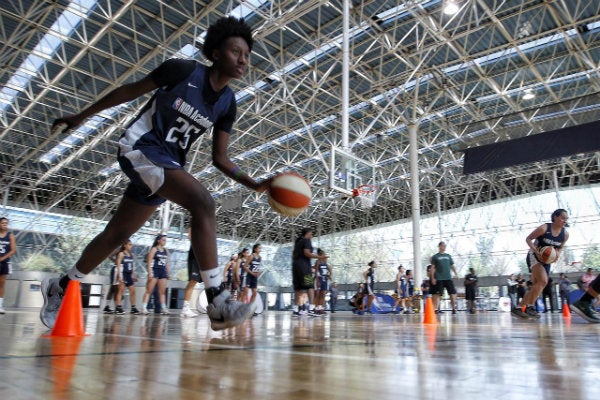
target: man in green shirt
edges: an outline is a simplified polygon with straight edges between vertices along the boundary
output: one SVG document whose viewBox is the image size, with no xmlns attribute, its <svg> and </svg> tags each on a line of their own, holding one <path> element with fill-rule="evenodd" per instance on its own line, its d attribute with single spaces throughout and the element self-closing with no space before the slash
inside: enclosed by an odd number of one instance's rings
<svg viewBox="0 0 600 400">
<path fill-rule="evenodd" d="M 456 315 L 456 290 L 452 279 L 451 270 L 453 273 L 455 278 L 458 278 L 452 257 L 449 254 L 445 253 L 446 245 L 443 241 L 438 244 L 439 252 L 431 257 L 431 259 L 433 280 L 432 281 L 431 293 L 433 294 L 434 304 L 437 313 L 440 313 L 439 306 L 444 287 L 446 289 L 450 297 L 452 309 L 452 313 Z"/>
</svg>

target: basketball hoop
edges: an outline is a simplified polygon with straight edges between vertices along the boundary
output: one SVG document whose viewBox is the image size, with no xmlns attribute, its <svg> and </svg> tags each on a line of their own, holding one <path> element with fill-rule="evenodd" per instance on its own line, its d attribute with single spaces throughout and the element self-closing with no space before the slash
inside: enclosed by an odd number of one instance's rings
<svg viewBox="0 0 600 400">
<path fill-rule="evenodd" d="M 352 194 L 354 198 L 358 198 L 360 205 L 362 209 L 368 209 L 372 208 L 375 204 L 376 198 L 376 186 L 371 184 L 366 184 L 356 187 L 358 188 L 353 189 Z"/>
</svg>

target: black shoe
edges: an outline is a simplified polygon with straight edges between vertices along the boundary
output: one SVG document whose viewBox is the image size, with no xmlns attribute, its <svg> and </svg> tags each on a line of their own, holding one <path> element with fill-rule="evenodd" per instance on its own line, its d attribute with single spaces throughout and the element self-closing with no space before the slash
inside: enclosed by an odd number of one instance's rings
<svg viewBox="0 0 600 400">
<path fill-rule="evenodd" d="M 136 307 L 132 307 L 131 310 L 131 314 L 135 315 L 139 315 L 140 313 L 140 312 Z"/>
<path fill-rule="evenodd" d="M 511 310 L 511 315 L 512 315 L 521 319 L 530 319 L 530 316 L 524 312 L 523 312 L 521 307 L 513 307 Z"/>
<path fill-rule="evenodd" d="M 111 314 L 115 312 L 108 306 L 105 306 L 104 310 L 103 308 L 103 313 L 106 314 Z"/>
<path fill-rule="evenodd" d="M 525 313 L 531 318 L 537 319 L 541 318 L 540 314 L 537 312 L 533 306 L 529 306 L 525 309 Z"/>
<path fill-rule="evenodd" d="M 456 310 L 454 308 L 452 311 L 453 316 L 454 315 L 456 314 Z"/>
<path fill-rule="evenodd" d="M 114 312 L 116 314 L 120 315 L 124 315 L 125 313 L 124 309 L 120 306 L 117 306 Z"/>
</svg>

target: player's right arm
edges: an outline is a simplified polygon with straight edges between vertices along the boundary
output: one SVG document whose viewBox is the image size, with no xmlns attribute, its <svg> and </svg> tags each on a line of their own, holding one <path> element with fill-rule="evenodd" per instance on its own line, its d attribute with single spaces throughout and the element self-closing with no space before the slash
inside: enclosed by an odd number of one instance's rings
<svg viewBox="0 0 600 400">
<path fill-rule="evenodd" d="M 526 238 L 526 242 L 528 246 L 534 253 L 539 258 L 537 259 L 541 259 L 542 257 L 535 245 L 534 243 L 536 238 L 537 238 L 543 235 L 546 231 L 546 224 L 542 224 L 528 235 Z"/>
<path fill-rule="evenodd" d="M 53 130 L 59 123 L 67 123 L 67 129 L 73 129 L 80 125 L 89 117 L 111 107 L 131 101 L 141 96 L 158 88 L 157 82 L 156 84 L 150 75 L 147 75 L 146 77 L 136 82 L 123 85 L 113 90 L 109 93 L 77 114 L 70 115 L 61 117 L 54 121 L 53 126 Z"/>
</svg>

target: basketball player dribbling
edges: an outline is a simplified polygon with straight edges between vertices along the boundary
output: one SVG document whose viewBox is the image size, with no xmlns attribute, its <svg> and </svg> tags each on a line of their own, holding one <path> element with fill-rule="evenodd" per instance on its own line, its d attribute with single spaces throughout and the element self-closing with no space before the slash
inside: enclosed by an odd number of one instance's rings
<svg viewBox="0 0 600 400">
<path fill-rule="evenodd" d="M 232 17 L 223 17 L 208 28 L 202 52 L 213 63 L 209 68 L 193 60 L 169 59 L 139 81 L 121 86 L 77 114 L 59 118 L 54 122 L 53 129 L 59 129 L 64 125 L 71 130 L 82 124 L 85 119 L 106 109 L 135 99 L 149 92 L 154 92 L 151 98 L 127 128 L 119 140 L 118 160 L 123 171 L 131 180 L 116 211 L 102 233 L 95 237 L 85 249 L 73 268 L 64 277 L 45 280 L 42 284 L 44 303 L 40 315 L 42 321 L 47 327 L 53 328 L 64 292 L 70 280 L 81 280 L 104 259 L 142 226 L 165 200 L 170 200 L 189 211 L 191 215 L 192 245 L 195 253 L 203 255 L 197 260 L 206 289 L 208 303 L 207 310 L 212 329 L 219 330 L 240 324 L 254 313 L 255 305 L 232 301 L 229 291 L 222 288 L 222 275 L 218 264 L 215 203 L 206 187 L 185 170 L 186 155 L 194 141 L 212 128 L 212 162 L 217 169 L 248 188 L 262 193 L 269 187 L 270 180 L 258 182 L 240 170 L 230 159 L 227 153 L 229 139 L 236 116 L 235 94 L 227 85 L 231 80 L 241 78 L 246 71 L 253 42 L 251 29 L 243 20 Z"/>
<path fill-rule="evenodd" d="M 542 258 L 539 252 L 542 247 L 551 246 L 555 248 L 557 255 L 556 259 L 559 258 L 563 248 L 569 237 L 569 233 L 565 229 L 568 219 L 568 214 L 566 210 L 562 209 L 557 209 L 551 215 L 551 223 L 542 224 L 527 236 L 526 241 L 529 248 L 527 256 L 527 263 L 530 268 L 532 285 L 530 289 L 525 295 L 518 306 L 512 308 L 511 312 L 513 315 L 523 319 L 540 318 L 540 317 L 534 306 L 535 302 L 542 292 L 548 282 L 551 265 L 540 261 Z"/>
</svg>

